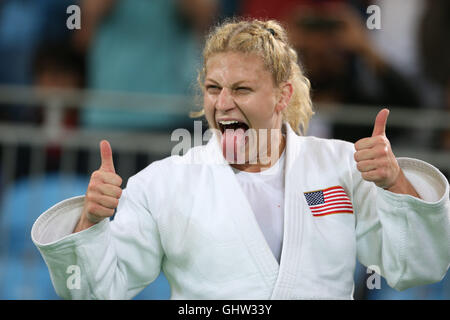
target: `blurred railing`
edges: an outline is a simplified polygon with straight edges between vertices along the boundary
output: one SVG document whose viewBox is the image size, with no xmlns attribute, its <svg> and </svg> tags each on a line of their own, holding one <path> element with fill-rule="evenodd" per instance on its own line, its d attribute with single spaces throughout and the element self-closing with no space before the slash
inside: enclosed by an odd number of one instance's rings
<svg viewBox="0 0 450 320">
<path fill-rule="evenodd" d="M 99 155 L 98 143 L 102 139 L 107 139 L 112 143 L 114 154 L 118 159 L 119 170 L 128 178 L 137 169 L 125 158 L 132 153 L 138 153 L 150 155 L 155 158 L 169 155 L 172 145 L 169 132 L 160 131 L 156 132 L 149 131 L 144 133 L 124 130 L 111 129 L 64 128 L 63 123 L 64 108 L 85 108 L 87 104 L 93 105 L 97 108 L 108 107 L 119 108 L 137 110 L 151 107 L 153 113 L 171 114 L 175 115 L 184 114 L 188 117 L 188 112 L 192 106 L 191 101 L 184 97 L 140 94 L 136 93 L 107 92 L 84 90 L 46 89 L 31 87 L 9 86 L 0 86 L 0 106 L 17 105 L 33 108 L 38 107 L 43 107 L 43 124 L 39 126 L 19 123 L 10 123 L 0 122 L 0 145 L 4 146 L 5 150 L 2 154 L 1 164 L 2 180 L 2 185 L 6 185 L 13 179 L 12 174 L 15 170 L 16 158 L 16 146 L 25 144 L 32 147 L 31 165 L 33 173 L 38 173 L 43 165 L 45 155 L 41 152 L 44 146 L 55 145 L 62 147 L 61 167 L 67 172 L 74 168 L 73 157 L 70 151 L 83 149 L 87 151 L 88 171 L 93 171 L 98 167 Z M 165 107 L 158 109 L 161 104 Z"/>
<path fill-rule="evenodd" d="M 97 152 L 99 139 L 110 139 L 114 146 L 113 152 L 142 152 L 162 156 L 169 155 L 174 143 L 170 139 L 170 132 L 158 132 L 150 131 L 138 133 L 111 128 L 107 130 L 87 129 L 82 127 L 68 130 L 63 127 L 63 109 L 68 108 L 85 108 L 89 105 L 94 105 L 98 108 L 120 108 L 127 110 L 144 110 L 151 108 L 154 113 L 188 116 L 189 111 L 194 110 L 194 103 L 191 98 L 183 96 L 162 95 L 122 92 L 113 92 L 86 90 L 46 89 L 32 87 L 10 86 L 0 86 L 0 105 L 24 105 L 32 108 L 37 106 L 44 107 L 44 124 L 39 127 L 20 124 L 0 123 L 0 144 L 12 147 L 18 144 L 27 144 L 35 146 L 42 146 L 50 144 L 57 144 L 69 149 L 84 148 Z M 395 112 L 390 113 L 388 123 L 389 128 L 399 128 L 415 132 L 404 144 L 395 145 L 395 152 L 397 156 L 407 156 L 416 157 L 433 164 L 443 170 L 450 171 L 450 151 L 438 150 L 431 148 L 432 133 L 437 130 L 450 129 L 450 113 L 439 109 L 419 109 L 395 108 Z M 354 125 L 363 125 L 372 126 L 376 115 L 382 106 L 376 107 L 353 105 L 337 105 L 315 104 L 316 116 L 329 124 Z M 9 166 L 14 163 L 11 152 L 5 152 L 1 161 L 3 166 Z M 3 172 L 11 171 L 4 167 Z M 63 167 L 69 167 L 65 161 Z"/>
</svg>

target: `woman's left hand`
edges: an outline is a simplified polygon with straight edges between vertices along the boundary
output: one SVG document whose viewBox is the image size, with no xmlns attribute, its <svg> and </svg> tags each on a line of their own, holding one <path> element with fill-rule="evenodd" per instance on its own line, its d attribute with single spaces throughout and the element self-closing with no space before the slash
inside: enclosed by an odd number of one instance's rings
<svg viewBox="0 0 450 320">
<path fill-rule="evenodd" d="M 376 118 L 372 136 L 358 140 L 355 144 L 356 151 L 354 155 L 355 160 L 357 163 L 357 169 L 361 172 L 363 179 L 373 182 L 379 187 L 387 189 L 394 185 L 399 175 L 401 170 L 393 153 L 388 139 L 385 134 L 386 123 L 389 113 L 389 109 L 383 109 L 378 114 Z"/>
<path fill-rule="evenodd" d="M 416 197 L 419 197 L 414 188 L 406 178 L 398 163 L 396 158 L 392 151 L 390 143 L 385 133 L 387 120 L 389 113 L 389 109 L 382 109 L 378 114 L 376 118 L 372 136 L 358 140 L 354 145 L 356 150 L 354 157 L 357 164 L 357 168 L 361 173 L 363 179 L 367 181 L 373 182 L 379 187 L 395 193 L 409 194 Z"/>
</svg>

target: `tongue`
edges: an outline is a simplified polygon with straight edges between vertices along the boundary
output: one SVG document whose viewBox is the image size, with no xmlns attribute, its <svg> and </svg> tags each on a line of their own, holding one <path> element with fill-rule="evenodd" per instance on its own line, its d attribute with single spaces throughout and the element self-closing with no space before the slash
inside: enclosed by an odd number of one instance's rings
<svg viewBox="0 0 450 320">
<path fill-rule="evenodd" d="M 221 138 L 223 157 L 229 162 L 233 163 L 237 163 L 238 157 L 239 153 L 239 162 L 244 163 L 245 159 L 245 148 L 244 150 L 246 140 L 245 133 L 243 129 L 239 128 L 240 129 L 226 129 Z"/>
</svg>

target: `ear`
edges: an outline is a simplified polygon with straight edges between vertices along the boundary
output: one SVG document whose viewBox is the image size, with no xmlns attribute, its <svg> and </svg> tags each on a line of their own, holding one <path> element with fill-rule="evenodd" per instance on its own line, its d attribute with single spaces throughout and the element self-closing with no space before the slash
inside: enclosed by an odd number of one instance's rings
<svg viewBox="0 0 450 320">
<path fill-rule="evenodd" d="M 289 82 L 285 82 L 280 85 L 279 91 L 280 89 L 280 94 L 278 98 L 277 104 L 275 108 L 275 112 L 280 112 L 286 108 L 288 106 L 293 93 L 293 87 L 291 83 Z"/>
</svg>

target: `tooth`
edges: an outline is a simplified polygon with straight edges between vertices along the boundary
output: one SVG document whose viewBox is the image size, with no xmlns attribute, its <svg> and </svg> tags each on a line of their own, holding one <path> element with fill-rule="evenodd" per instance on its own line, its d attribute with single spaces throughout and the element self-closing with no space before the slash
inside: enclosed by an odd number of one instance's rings
<svg viewBox="0 0 450 320">
<path fill-rule="evenodd" d="M 232 120 L 230 121 L 219 121 L 219 123 L 223 125 L 227 125 L 231 124 L 238 123 L 238 121 Z"/>
</svg>

